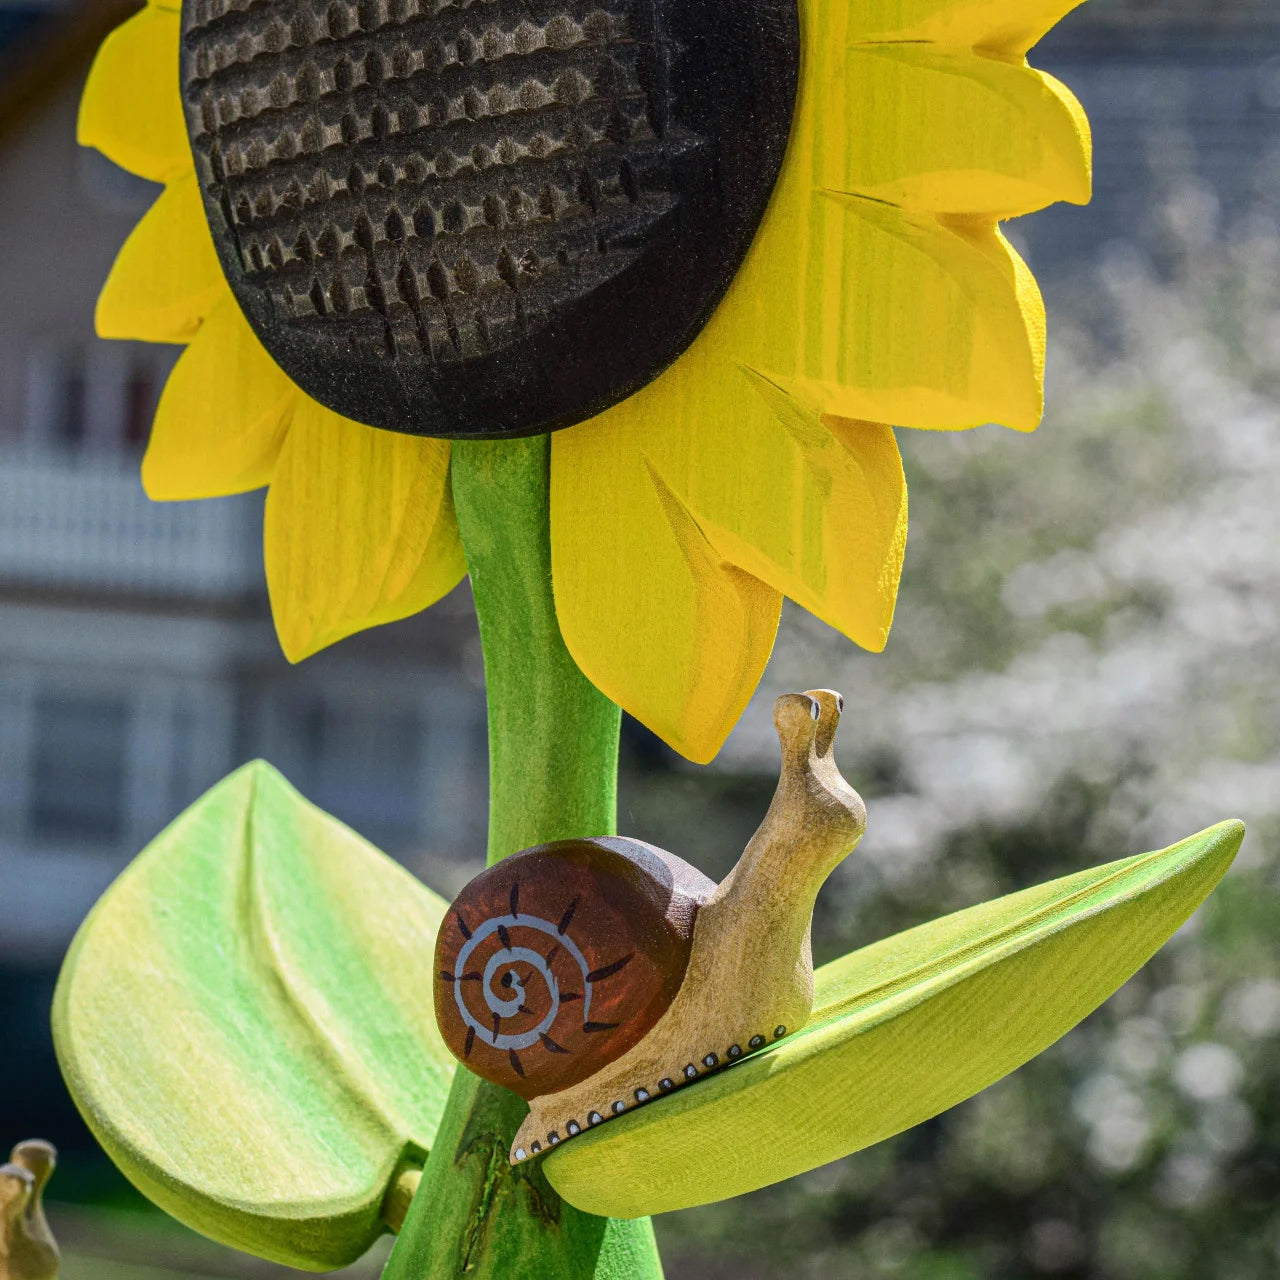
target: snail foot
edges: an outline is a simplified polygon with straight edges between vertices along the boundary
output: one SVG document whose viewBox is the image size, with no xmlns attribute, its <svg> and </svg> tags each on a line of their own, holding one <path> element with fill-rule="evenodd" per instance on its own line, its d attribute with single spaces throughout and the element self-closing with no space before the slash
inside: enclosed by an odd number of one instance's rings
<svg viewBox="0 0 1280 1280">
<path fill-rule="evenodd" d="M 621 1098 L 587 1109 L 583 1120 L 576 1117 L 552 1122 L 549 1114 L 538 1105 L 543 1099 L 532 1099 L 529 1113 L 512 1142 L 509 1162 L 513 1165 L 523 1163 L 578 1135 L 586 1129 L 594 1128 L 674 1090 L 756 1053 L 770 1042 L 779 1040 L 787 1034 L 787 1028 L 779 1024 L 770 1036 L 756 1034 L 747 1039 L 745 1045 L 740 1040 L 733 1043 L 722 1054 L 710 1051 L 660 1079 L 652 1087 L 638 1086 L 629 1091 L 632 1101 Z M 548 1101 L 555 1098 L 555 1094 L 546 1096 Z"/>
</svg>

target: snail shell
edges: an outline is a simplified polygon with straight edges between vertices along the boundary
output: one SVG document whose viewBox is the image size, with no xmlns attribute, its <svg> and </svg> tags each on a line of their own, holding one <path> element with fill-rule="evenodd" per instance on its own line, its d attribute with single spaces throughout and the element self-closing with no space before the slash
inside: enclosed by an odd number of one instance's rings
<svg viewBox="0 0 1280 1280">
<path fill-rule="evenodd" d="M 680 858 L 642 842 L 620 837 L 561 841 L 514 855 L 479 875 L 457 897 L 439 932 L 436 950 L 436 1004 L 440 1028 L 450 1050 L 474 1072 L 529 1099 L 577 1085 L 639 1042 L 666 1011 L 678 991 L 689 962 L 696 914 L 716 889 L 714 883 Z"/>
</svg>

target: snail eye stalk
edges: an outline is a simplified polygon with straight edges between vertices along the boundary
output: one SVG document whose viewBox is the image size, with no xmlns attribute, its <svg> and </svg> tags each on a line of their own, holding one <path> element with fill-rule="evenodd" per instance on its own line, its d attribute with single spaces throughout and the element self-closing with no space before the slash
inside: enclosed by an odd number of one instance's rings
<svg viewBox="0 0 1280 1280">
<path fill-rule="evenodd" d="M 520 436 L 566 427 L 602 411 L 653 379 L 691 343 L 723 295 L 750 245 L 781 167 L 799 83 L 797 0 L 554 0 L 531 9 L 523 0 L 275 0 L 184 0 L 180 73 L 186 118 L 210 229 L 230 287 L 259 339 L 287 374 L 313 398 L 350 418 L 405 433 L 459 437 Z"/>
</svg>

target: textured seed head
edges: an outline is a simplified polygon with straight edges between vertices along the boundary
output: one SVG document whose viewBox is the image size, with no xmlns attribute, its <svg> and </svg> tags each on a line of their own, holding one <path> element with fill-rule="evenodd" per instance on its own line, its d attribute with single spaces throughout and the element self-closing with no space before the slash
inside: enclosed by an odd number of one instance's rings
<svg viewBox="0 0 1280 1280">
<path fill-rule="evenodd" d="M 798 70 L 798 20 L 791 0 L 446 0 L 185 0 L 180 78 L 198 176 L 216 246 L 234 294 L 265 347 L 305 391 L 336 410 L 375 425 L 422 435 L 518 436 L 570 425 L 621 399 L 663 370 L 695 337 L 742 261 L 780 168 L 794 103 Z"/>
</svg>

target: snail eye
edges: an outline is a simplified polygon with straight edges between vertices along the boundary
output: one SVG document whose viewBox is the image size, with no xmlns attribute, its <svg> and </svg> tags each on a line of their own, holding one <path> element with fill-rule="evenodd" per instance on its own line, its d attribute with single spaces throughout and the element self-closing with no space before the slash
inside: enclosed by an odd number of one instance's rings
<svg viewBox="0 0 1280 1280">
<path fill-rule="evenodd" d="M 819 721 L 821 713 L 821 707 L 819 702 L 815 699 L 811 699 L 811 714 L 814 721 Z"/>
</svg>

